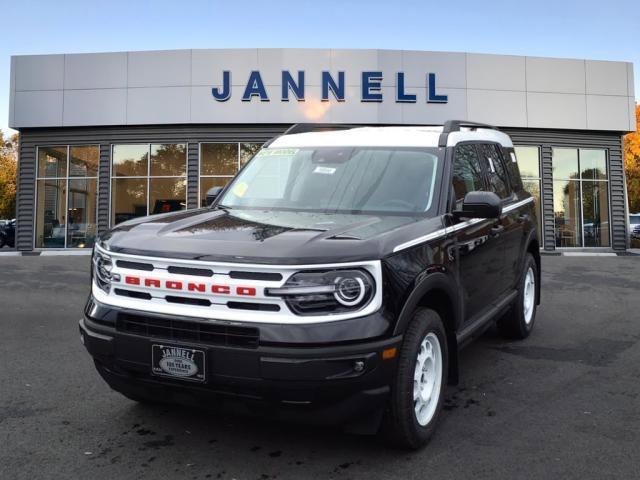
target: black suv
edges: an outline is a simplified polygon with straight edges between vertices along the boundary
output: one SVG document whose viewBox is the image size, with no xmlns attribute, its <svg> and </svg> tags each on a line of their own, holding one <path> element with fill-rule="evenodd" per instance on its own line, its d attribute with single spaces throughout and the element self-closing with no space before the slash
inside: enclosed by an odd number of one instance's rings
<svg viewBox="0 0 640 480">
<path fill-rule="evenodd" d="M 426 443 L 434 431 L 442 406 L 445 384 L 458 381 L 458 349 L 495 321 L 507 336 L 523 339 L 531 332 L 540 298 L 539 240 L 532 196 L 524 191 L 510 137 L 490 126 L 451 120 L 441 127 L 365 127 L 297 125 L 266 144 L 207 208 L 151 216 L 124 222 L 99 238 L 92 258 L 92 291 L 80 323 L 80 335 L 100 374 L 112 388 L 134 400 L 209 404 L 220 399 L 232 407 L 326 424 L 332 421 L 361 432 L 382 429 L 399 444 L 414 449 Z"/>
</svg>

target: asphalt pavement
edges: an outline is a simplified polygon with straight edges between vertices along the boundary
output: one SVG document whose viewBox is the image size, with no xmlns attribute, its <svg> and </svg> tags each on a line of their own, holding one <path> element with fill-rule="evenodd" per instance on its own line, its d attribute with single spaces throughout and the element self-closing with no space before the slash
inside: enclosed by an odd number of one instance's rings
<svg viewBox="0 0 640 480">
<path fill-rule="evenodd" d="M 276 479 L 569 479 L 640 479 L 640 257 L 543 257 L 543 301 L 532 336 L 523 342 L 505 341 L 493 329 L 461 353 L 461 384 L 448 388 L 444 414 L 438 431 L 428 447 L 413 454 L 388 448 L 379 438 L 348 435 L 334 430 L 253 419 L 181 407 L 141 406 L 111 391 L 98 375 L 79 340 L 77 325 L 89 287 L 89 257 L 0 257 L 0 478 L 5 479 Z"/>
</svg>

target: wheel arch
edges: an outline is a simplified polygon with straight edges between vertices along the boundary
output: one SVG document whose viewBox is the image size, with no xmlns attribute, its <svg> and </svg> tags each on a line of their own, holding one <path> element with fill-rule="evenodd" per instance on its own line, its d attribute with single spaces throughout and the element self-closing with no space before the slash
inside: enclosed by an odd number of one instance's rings
<svg viewBox="0 0 640 480">
<path fill-rule="evenodd" d="M 400 313 L 394 333 L 396 335 L 404 333 L 417 308 L 430 308 L 437 312 L 442 320 L 447 337 L 447 344 L 449 355 L 448 382 L 455 385 L 459 379 L 458 366 L 458 347 L 456 333 L 462 320 L 461 304 L 459 294 L 453 279 L 443 273 L 434 273 L 421 280 L 410 293 Z"/>
</svg>

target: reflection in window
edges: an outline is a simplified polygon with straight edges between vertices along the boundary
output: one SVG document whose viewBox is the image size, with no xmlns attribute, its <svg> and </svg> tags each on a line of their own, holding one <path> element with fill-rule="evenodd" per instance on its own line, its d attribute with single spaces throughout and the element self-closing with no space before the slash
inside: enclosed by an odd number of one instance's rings
<svg viewBox="0 0 640 480">
<path fill-rule="evenodd" d="M 89 248 L 93 246 L 96 234 L 97 196 L 97 175 L 99 160 L 99 146 L 77 146 L 51 147 L 43 146 L 38 148 L 38 178 L 36 182 L 37 205 L 36 212 L 36 248 Z"/>
<path fill-rule="evenodd" d="M 200 204 L 202 207 L 206 206 L 206 194 L 209 189 L 215 186 L 224 186 L 236 175 L 240 168 L 246 164 L 262 147 L 262 143 L 202 143 L 200 147 Z"/>
<path fill-rule="evenodd" d="M 541 192 L 540 148 L 536 146 L 514 146 L 518 168 L 523 182 L 523 189 L 531 194 L 534 198 L 540 236 L 543 237 L 542 199 Z"/>
<path fill-rule="evenodd" d="M 581 233 L 580 194 L 579 196 L 580 182 L 573 180 L 567 180 L 563 181 L 553 181 L 554 210 L 556 247 L 578 247 L 582 246 Z"/>
<path fill-rule="evenodd" d="M 42 179 L 37 181 L 37 193 L 38 201 L 37 203 L 36 248 L 65 248 L 66 204 L 66 180 L 48 180 Z"/>
<path fill-rule="evenodd" d="M 509 193 L 509 188 L 504 165 L 502 161 L 502 157 L 496 144 L 481 144 L 479 147 L 481 153 L 486 160 L 486 165 L 488 176 L 490 182 L 491 190 L 501 198 L 506 198 Z"/>
<path fill-rule="evenodd" d="M 207 191 L 213 187 L 224 187 L 233 177 L 201 177 L 200 182 L 200 207 L 206 207 L 206 197 Z"/>
<path fill-rule="evenodd" d="M 70 158 L 69 177 L 97 177 L 98 173 L 99 155 L 99 149 L 93 146 L 70 146 Z"/>
<path fill-rule="evenodd" d="M 112 181 L 111 204 L 111 221 L 113 225 L 138 217 L 186 209 L 186 183 L 187 147 L 185 143 L 175 144 L 112 145 Z"/>
<path fill-rule="evenodd" d="M 78 179 L 74 178 L 69 180 L 68 203 L 67 248 L 85 248 L 93 245 L 95 240 L 96 233 L 97 191 L 97 180 L 94 178 L 88 178 Z"/>
<path fill-rule="evenodd" d="M 67 149 L 66 145 L 61 147 L 38 147 L 38 178 L 63 178 L 67 176 Z"/>
<path fill-rule="evenodd" d="M 453 185 L 457 202 L 460 206 L 466 194 L 472 191 L 476 191 L 485 190 L 480 163 L 475 146 L 471 144 L 461 144 L 456 147 L 455 154 L 453 180 Z"/>
</svg>

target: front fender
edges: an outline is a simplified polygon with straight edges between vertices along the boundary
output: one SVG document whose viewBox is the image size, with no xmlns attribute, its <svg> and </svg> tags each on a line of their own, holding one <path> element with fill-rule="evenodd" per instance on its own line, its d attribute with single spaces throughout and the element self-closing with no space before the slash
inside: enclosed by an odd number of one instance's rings
<svg viewBox="0 0 640 480">
<path fill-rule="evenodd" d="M 412 318 L 415 310 L 427 294 L 432 291 L 439 291 L 444 293 L 448 297 L 454 317 L 450 319 L 443 319 L 446 327 L 454 333 L 462 322 L 462 305 L 460 294 L 454 278 L 443 271 L 428 273 L 414 286 L 402 308 L 395 328 L 394 335 L 398 335 L 404 332 Z"/>
</svg>

